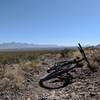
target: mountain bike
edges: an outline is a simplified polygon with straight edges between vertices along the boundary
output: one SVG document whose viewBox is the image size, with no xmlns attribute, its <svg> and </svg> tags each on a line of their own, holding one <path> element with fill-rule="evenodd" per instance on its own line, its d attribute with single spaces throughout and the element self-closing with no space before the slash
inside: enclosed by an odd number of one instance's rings
<svg viewBox="0 0 100 100">
<path fill-rule="evenodd" d="M 74 59 L 73 59 L 66 61 L 62 61 L 55 64 L 54 66 L 47 70 L 48 76 L 47 74 L 44 78 L 40 79 L 39 84 L 41 87 L 48 89 L 57 89 L 62 88 L 69 84 L 73 78 L 74 77 L 70 74 L 70 70 L 71 71 L 75 68 L 81 67 L 80 66 L 80 64 L 78 64 L 84 60 L 87 64 L 87 65 L 92 72 L 93 70 L 93 69 L 90 64 L 90 63 L 87 58 L 85 53 L 80 43 L 78 43 L 78 48 L 82 56 L 82 58 L 78 57 L 77 57 Z"/>
</svg>

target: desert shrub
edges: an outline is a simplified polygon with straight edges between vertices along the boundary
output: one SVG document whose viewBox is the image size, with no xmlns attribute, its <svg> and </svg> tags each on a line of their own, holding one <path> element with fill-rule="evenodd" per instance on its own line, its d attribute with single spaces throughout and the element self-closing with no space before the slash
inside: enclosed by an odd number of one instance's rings
<svg viewBox="0 0 100 100">
<path fill-rule="evenodd" d="M 28 61 L 21 61 L 19 64 L 19 65 L 23 71 L 28 72 L 33 72 L 33 73 L 41 71 L 41 69 L 42 63 L 37 59 L 30 61 L 26 60 Z"/>
<path fill-rule="evenodd" d="M 24 73 L 20 66 L 17 64 L 15 65 L 11 66 L 13 67 L 6 65 L 4 77 L 8 78 L 11 82 L 14 82 L 17 86 L 21 86 L 23 81 L 24 81 L 24 77 L 25 79 L 24 74 Z"/>
<path fill-rule="evenodd" d="M 62 53 L 64 56 L 68 57 L 72 57 L 74 52 L 77 50 L 73 49 L 69 49 L 67 48 L 63 50 Z"/>
<path fill-rule="evenodd" d="M 100 49 L 96 48 L 92 48 L 94 47 L 90 48 L 85 48 L 85 52 L 88 59 L 91 65 L 94 69 L 94 70 L 98 70 L 99 67 L 100 69 Z"/>
<path fill-rule="evenodd" d="M 21 61 L 25 61 L 29 60 L 30 61 L 36 59 L 37 59 L 37 58 L 39 54 L 34 52 L 1 52 L 0 55 L 0 63 L 2 64 L 6 64 L 19 63 Z"/>
</svg>

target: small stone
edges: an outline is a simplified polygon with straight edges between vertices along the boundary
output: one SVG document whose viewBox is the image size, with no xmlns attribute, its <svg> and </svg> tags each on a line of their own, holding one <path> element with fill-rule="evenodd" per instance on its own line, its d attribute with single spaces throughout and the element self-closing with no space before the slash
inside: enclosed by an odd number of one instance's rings
<svg viewBox="0 0 100 100">
<path fill-rule="evenodd" d="M 78 99 L 79 97 L 74 91 L 73 93 L 72 91 L 71 96 L 73 99 L 74 100 Z"/>
<path fill-rule="evenodd" d="M 27 100 L 32 100 L 29 98 L 27 98 Z"/>
<path fill-rule="evenodd" d="M 91 92 L 90 95 L 92 97 L 94 97 L 96 94 L 97 93 Z"/>
<path fill-rule="evenodd" d="M 100 92 L 98 92 L 98 95 L 100 95 Z"/>
</svg>

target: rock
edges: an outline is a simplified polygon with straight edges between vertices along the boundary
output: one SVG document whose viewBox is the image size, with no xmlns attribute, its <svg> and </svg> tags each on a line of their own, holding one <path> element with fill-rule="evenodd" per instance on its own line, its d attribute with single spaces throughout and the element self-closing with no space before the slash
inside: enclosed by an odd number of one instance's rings
<svg viewBox="0 0 100 100">
<path fill-rule="evenodd" d="M 79 98 L 79 97 L 74 91 L 73 93 L 72 91 L 71 96 L 73 100 L 78 100 Z"/>
<path fill-rule="evenodd" d="M 9 85 L 10 80 L 7 78 L 3 78 L 0 82 L 0 89 L 2 89 L 6 87 L 7 87 L 8 83 Z"/>
<path fill-rule="evenodd" d="M 94 92 L 90 92 L 89 96 L 90 95 L 92 97 L 96 96 L 96 93 Z"/>
<path fill-rule="evenodd" d="M 31 98 L 27 98 L 27 100 L 31 100 Z"/>
<path fill-rule="evenodd" d="M 39 98 L 41 99 L 37 99 L 40 100 L 47 100 L 47 98 Z"/>
</svg>

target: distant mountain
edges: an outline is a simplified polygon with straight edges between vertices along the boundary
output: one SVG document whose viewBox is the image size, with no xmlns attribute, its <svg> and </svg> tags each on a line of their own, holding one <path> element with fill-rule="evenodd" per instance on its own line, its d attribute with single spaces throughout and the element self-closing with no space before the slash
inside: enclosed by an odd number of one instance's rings
<svg viewBox="0 0 100 100">
<path fill-rule="evenodd" d="M 100 48 L 100 44 L 99 44 L 95 46 L 97 47 L 95 48 Z"/>
<path fill-rule="evenodd" d="M 22 43 L 13 42 L 9 43 L 4 43 L 0 44 L 0 50 L 25 50 L 26 48 L 26 50 L 39 49 L 44 49 L 57 48 L 61 48 L 61 47 L 54 45 L 42 45 L 34 44 Z"/>
</svg>

